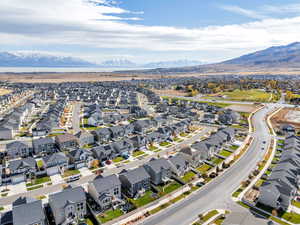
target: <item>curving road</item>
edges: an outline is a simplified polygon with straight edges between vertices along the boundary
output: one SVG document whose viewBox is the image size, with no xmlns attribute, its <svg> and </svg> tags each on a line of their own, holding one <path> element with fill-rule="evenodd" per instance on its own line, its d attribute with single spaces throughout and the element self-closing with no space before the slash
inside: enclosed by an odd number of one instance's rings
<svg viewBox="0 0 300 225">
<path fill-rule="evenodd" d="M 258 162 L 262 159 L 266 151 L 261 149 L 264 147 L 265 150 L 270 143 L 272 137 L 269 132 L 265 119 L 265 116 L 276 108 L 277 104 L 268 104 L 268 106 L 257 112 L 253 117 L 253 124 L 256 130 L 251 134 L 254 138 L 254 139 L 248 151 L 230 168 L 223 174 L 215 179 L 211 182 L 203 187 L 200 191 L 194 193 L 184 200 L 165 210 L 148 218 L 143 224 L 148 225 L 172 225 L 177 224 L 184 225 L 188 225 L 197 219 L 198 215 L 212 209 L 228 209 L 233 212 L 243 212 L 247 211 L 231 200 L 231 195 L 238 187 L 242 181 L 246 179 L 250 172 L 255 169 Z M 262 220 L 260 224 L 267 224 L 267 221 Z"/>
</svg>

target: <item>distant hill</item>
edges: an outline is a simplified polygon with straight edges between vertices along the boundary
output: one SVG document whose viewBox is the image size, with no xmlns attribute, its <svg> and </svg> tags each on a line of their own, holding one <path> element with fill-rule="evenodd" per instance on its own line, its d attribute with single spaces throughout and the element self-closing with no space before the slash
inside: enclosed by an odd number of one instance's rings
<svg viewBox="0 0 300 225">
<path fill-rule="evenodd" d="M 139 74 L 137 73 L 152 74 L 163 74 L 186 73 L 201 73 L 244 72 L 256 72 L 273 70 L 276 71 L 277 69 L 292 70 L 300 70 L 300 42 L 296 42 L 291 44 L 283 46 L 278 46 L 272 47 L 236 58 L 225 61 L 219 63 L 191 66 L 182 67 L 178 66 L 170 68 L 159 68 L 147 70 L 139 71 L 127 71 L 128 73 Z"/>
<path fill-rule="evenodd" d="M 259 51 L 236 58 L 223 62 L 223 64 L 240 65 L 253 66 L 266 67 L 270 67 L 295 66 L 300 67 L 300 42 L 296 42 L 291 44 L 283 46 L 271 47 L 261 51 Z"/>
<path fill-rule="evenodd" d="M 82 67 L 95 66 L 95 64 L 85 61 L 81 59 L 70 57 L 63 57 L 37 53 L 16 53 L 4 52 L 0 52 L 0 67 Z"/>
</svg>

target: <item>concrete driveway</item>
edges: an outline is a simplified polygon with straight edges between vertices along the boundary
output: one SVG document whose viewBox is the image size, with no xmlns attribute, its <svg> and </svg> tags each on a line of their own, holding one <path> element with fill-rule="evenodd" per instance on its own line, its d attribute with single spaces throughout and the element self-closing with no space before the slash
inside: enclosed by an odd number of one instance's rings
<svg viewBox="0 0 300 225">
<path fill-rule="evenodd" d="M 15 184 L 10 186 L 10 190 L 9 195 L 19 194 L 27 191 L 26 187 L 26 183 L 24 182 L 20 182 L 22 183 Z"/>
<path fill-rule="evenodd" d="M 52 182 L 52 184 L 58 184 L 63 182 L 63 179 L 60 174 L 56 174 L 51 176 L 50 177 L 50 178 Z"/>
<path fill-rule="evenodd" d="M 88 176 L 94 174 L 86 167 L 82 167 L 84 168 L 80 168 L 79 170 L 82 176 L 85 177 L 83 176 Z"/>
</svg>

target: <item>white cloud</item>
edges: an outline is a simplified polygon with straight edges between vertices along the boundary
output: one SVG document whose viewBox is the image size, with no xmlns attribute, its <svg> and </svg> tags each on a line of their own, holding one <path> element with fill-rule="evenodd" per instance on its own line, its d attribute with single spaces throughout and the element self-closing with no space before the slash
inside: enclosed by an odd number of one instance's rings
<svg viewBox="0 0 300 225">
<path fill-rule="evenodd" d="M 253 51 L 273 45 L 284 44 L 300 40 L 300 17 L 281 19 L 268 19 L 248 10 L 234 9 L 253 18 L 262 17 L 259 21 L 243 24 L 220 26 L 211 26 L 194 29 L 160 26 L 146 26 L 134 24 L 128 24 L 122 15 L 142 15 L 142 12 L 130 12 L 119 7 L 115 2 L 104 0 L 69 0 L 65 1 L 59 0 L 11 0 L 7 1 L 0 1 L 0 39 L 2 45 L 31 46 L 42 46 L 68 45 L 93 48 L 106 49 L 128 49 L 129 55 L 131 50 L 150 52 L 194 52 L 190 55 L 207 56 L 203 60 L 213 61 L 217 59 L 223 59 L 245 53 L 245 51 Z M 143 18 L 129 16 L 127 19 L 135 20 Z M 87 55 L 88 51 L 81 54 Z"/>
<path fill-rule="evenodd" d="M 238 6 L 232 5 L 223 5 L 225 6 L 220 6 L 220 8 L 224 9 L 224 10 L 238 14 L 244 16 L 255 19 L 266 19 L 267 17 L 256 11 L 242 8 Z"/>
</svg>

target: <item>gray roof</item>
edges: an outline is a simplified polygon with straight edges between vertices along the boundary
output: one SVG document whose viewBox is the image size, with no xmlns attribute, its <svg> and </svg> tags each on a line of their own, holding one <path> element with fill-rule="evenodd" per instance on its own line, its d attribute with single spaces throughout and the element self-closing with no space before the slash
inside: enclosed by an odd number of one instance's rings
<svg viewBox="0 0 300 225">
<path fill-rule="evenodd" d="M 47 164 L 52 162 L 61 161 L 68 161 L 68 159 L 64 153 L 63 152 L 59 152 L 57 153 L 53 153 L 55 154 L 48 155 L 44 157 L 43 156 L 43 161 Z"/>
<path fill-rule="evenodd" d="M 14 171 L 21 167 L 28 167 L 35 168 L 36 166 L 36 162 L 34 158 L 30 157 L 22 159 L 21 159 L 10 161 L 9 162 L 9 169 L 13 171 Z"/>
<path fill-rule="evenodd" d="M 51 202 L 51 207 L 56 207 L 54 208 L 60 209 L 64 207 L 68 202 L 79 202 L 84 201 L 86 200 L 86 196 L 84 190 L 80 185 L 79 187 L 71 188 L 67 188 L 60 192 L 53 194 L 49 195 L 49 202 Z"/>
<path fill-rule="evenodd" d="M 122 176 L 126 177 L 128 181 L 132 184 L 140 182 L 146 179 L 150 179 L 150 177 L 149 175 L 144 168 L 145 167 L 140 167 L 121 173 L 120 176 Z"/>
<path fill-rule="evenodd" d="M 13 207 L 13 224 L 16 225 L 29 225 L 34 224 L 41 221 L 41 220 L 45 220 L 45 216 L 41 200 L 37 200 L 29 202 Z"/>
<path fill-rule="evenodd" d="M 163 169 L 167 170 L 171 168 L 172 166 L 168 160 L 163 158 L 158 158 L 160 159 L 153 159 L 146 163 L 144 166 L 147 166 L 151 168 L 155 173 L 159 173 Z"/>
<path fill-rule="evenodd" d="M 121 185 L 121 183 L 117 176 L 114 174 L 106 177 L 99 177 L 92 181 L 91 184 L 94 185 L 94 186 L 98 193 L 100 193 L 112 188 L 114 188 L 116 186 Z"/>
</svg>

